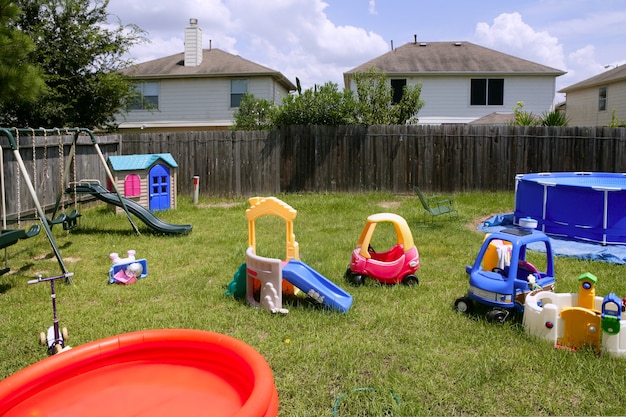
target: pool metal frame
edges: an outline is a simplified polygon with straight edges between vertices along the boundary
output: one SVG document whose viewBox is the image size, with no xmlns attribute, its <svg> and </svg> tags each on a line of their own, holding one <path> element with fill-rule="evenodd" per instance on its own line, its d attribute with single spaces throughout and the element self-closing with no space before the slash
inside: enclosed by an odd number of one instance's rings
<svg viewBox="0 0 626 417">
<path fill-rule="evenodd" d="M 606 245 L 626 245 L 626 173 L 586 172 L 558 172 L 549 173 L 518 174 L 515 178 L 515 201 L 514 222 L 518 225 L 521 218 L 532 218 L 538 221 L 538 229 L 551 236 Z"/>
</svg>

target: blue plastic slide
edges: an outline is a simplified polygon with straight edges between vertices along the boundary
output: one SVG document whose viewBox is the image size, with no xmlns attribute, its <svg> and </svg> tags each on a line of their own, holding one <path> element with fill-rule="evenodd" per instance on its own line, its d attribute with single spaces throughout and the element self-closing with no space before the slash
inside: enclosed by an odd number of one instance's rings
<svg viewBox="0 0 626 417">
<path fill-rule="evenodd" d="M 301 261 L 292 260 L 283 265 L 282 272 L 283 278 L 317 301 L 319 303 L 344 313 L 350 309 L 352 302 L 352 296 L 310 267 Z"/>
</svg>

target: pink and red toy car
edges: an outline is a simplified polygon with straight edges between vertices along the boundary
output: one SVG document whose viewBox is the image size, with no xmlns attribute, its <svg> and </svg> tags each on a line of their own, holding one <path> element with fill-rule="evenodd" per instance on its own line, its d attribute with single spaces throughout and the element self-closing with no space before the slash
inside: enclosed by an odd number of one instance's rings
<svg viewBox="0 0 626 417">
<path fill-rule="evenodd" d="M 389 213 L 378 213 L 369 216 L 356 247 L 352 253 L 350 264 L 346 272 L 346 279 L 354 285 L 362 285 L 367 277 L 371 278 L 385 284 L 395 284 L 402 283 L 406 285 L 415 285 L 419 283 L 416 273 L 420 266 L 418 250 L 414 244 L 413 238 L 406 220 L 397 214 Z M 376 252 L 370 244 L 376 225 L 383 222 L 389 222 L 393 224 L 396 234 L 396 243 L 388 250 L 384 252 Z"/>
</svg>

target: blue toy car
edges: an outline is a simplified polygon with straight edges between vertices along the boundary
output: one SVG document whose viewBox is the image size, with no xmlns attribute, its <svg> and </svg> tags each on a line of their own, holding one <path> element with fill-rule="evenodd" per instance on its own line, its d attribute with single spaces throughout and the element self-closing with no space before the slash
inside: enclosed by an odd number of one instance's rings
<svg viewBox="0 0 626 417">
<path fill-rule="evenodd" d="M 473 265 L 466 266 L 466 271 L 469 275 L 469 287 L 466 295 L 455 300 L 455 309 L 460 312 L 471 313 L 478 304 L 488 308 L 487 318 L 493 321 L 504 322 L 512 311 L 523 312 L 526 295 L 534 290 L 539 289 L 546 291 L 553 291 L 555 283 L 554 272 L 554 257 L 550 240 L 545 234 L 532 228 L 513 226 L 487 235 Z M 533 252 L 538 252 L 537 260 L 533 259 L 537 266 L 526 261 L 527 249 L 531 244 Z"/>
</svg>

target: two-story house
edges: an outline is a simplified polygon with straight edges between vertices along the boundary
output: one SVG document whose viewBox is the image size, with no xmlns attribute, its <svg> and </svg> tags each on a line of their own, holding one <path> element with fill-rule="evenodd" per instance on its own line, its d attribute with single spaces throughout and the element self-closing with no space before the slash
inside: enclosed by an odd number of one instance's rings
<svg viewBox="0 0 626 417">
<path fill-rule="evenodd" d="M 243 94 L 249 93 L 260 99 L 265 99 L 280 105 L 283 97 L 296 89 L 295 85 L 279 72 L 216 48 L 202 49 L 202 31 L 196 19 L 190 19 L 190 24 L 185 30 L 184 52 L 131 66 L 122 70 L 122 74 L 129 77 L 134 81 L 138 93 L 138 99 L 132 103 L 130 111 L 115 118 L 120 130 L 166 130 L 170 131 L 226 129 L 233 124 L 233 114 L 238 108 Z"/>
<path fill-rule="evenodd" d="M 568 124 L 572 126 L 609 126 L 614 116 L 621 125 L 626 119 L 626 65 L 622 65 L 562 89 L 558 92 L 566 94 L 566 115 L 568 119 Z"/>
<path fill-rule="evenodd" d="M 422 84 L 421 98 L 425 103 L 418 114 L 419 124 L 469 123 L 490 115 L 512 114 L 519 101 L 524 103 L 524 111 L 539 115 L 552 109 L 556 90 L 556 78 L 566 72 L 467 42 L 415 42 L 407 43 L 344 73 L 345 86 L 356 92 L 353 74 L 362 72 L 373 66 L 383 71 L 389 79 L 394 92 L 394 101 L 400 101 L 404 85 Z"/>
</svg>

